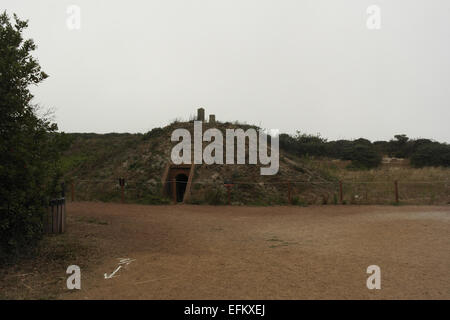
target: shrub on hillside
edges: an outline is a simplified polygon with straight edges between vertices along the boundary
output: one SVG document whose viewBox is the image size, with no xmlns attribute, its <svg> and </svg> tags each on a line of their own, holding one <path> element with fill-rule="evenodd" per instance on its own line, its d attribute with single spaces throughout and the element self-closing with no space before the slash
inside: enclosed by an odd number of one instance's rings
<svg viewBox="0 0 450 320">
<path fill-rule="evenodd" d="M 432 143 L 430 144 L 424 144 L 417 149 L 412 155 L 410 161 L 412 165 L 416 167 L 433 166 L 437 166 L 450 167 L 450 145 L 437 143 Z"/>
<path fill-rule="evenodd" d="M 160 128 L 161 127 L 156 127 L 144 134 L 143 137 L 144 140 L 148 140 L 148 139 L 160 136 L 164 133 L 164 129 Z"/>
<path fill-rule="evenodd" d="M 212 205 L 218 205 L 225 204 L 225 191 L 220 188 L 211 188 L 213 189 L 209 189 L 205 192 L 205 196 L 204 199 L 205 203 Z"/>
<path fill-rule="evenodd" d="M 376 150 L 374 147 L 368 145 L 362 144 L 356 144 L 349 150 L 349 154 L 347 155 L 348 159 L 352 161 L 351 167 L 356 168 L 373 168 L 378 167 L 381 163 L 382 158 L 380 154 Z"/>
</svg>

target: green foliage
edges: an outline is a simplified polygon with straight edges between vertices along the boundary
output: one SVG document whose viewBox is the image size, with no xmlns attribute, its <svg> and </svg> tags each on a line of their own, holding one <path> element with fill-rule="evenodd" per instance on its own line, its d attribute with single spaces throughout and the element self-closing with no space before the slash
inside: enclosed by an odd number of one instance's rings
<svg viewBox="0 0 450 320">
<path fill-rule="evenodd" d="M 416 167 L 433 166 L 441 166 L 446 167 L 450 166 L 450 145 L 445 144 L 433 143 L 428 144 L 423 144 L 415 151 L 411 157 L 411 164 Z"/>
<path fill-rule="evenodd" d="M 318 157 L 328 157 L 352 161 L 352 167 L 357 168 L 371 168 L 379 166 L 381 163 L 381 154 L 369 140 L 362 138 L 353 141 L 345 140 L 332 141 L 328 142 L 319 135 L 309 135 L 298 132 L 295 136 L 290 136 L 286 134 L 280 134 L 280 148 L 297 155 L 303 157 L 313 156 Z"/>
<path fill-rule="evenodd" d="M 386 154 L 393 157 L 405 158 L 409 158 L 412 165 L 416 167 L 433 166 L 442 166 L 446 167 L 450 166 L 449 151 L 450 146 L 448 144 L 436 142 L 429 139 L 425 139 L 421 138 L 417 139 L 410 139 L 404 134 L 399 134 L 394 136 L 394 139 L 384 143 L 377 142 L 377 146 L 383 154 Z"/>
<path fill-rule="evenodd" d="M 326 140 L 319 135 L 311 135 L 302 133 L 298 130 L 295 136 L 290 136 L 286 134 L 280 134 L 280 147 L 286 150 L 294 153 L 301 156 L 327 156 L 326 144 Z"/>
<path fill-rule="evenodd" d="M 213 205 L 221 205 L 226 203 L 225 198 L 225 191 L 220 188 L 211 188 L 213 189 L 208 189 L 205 193 L 204 201 L 208 204 Z"/>
<path fill-rule="evenodd" d="M 307 202 L 303 199 L 298 196 L 293 196 L 292 199 L 292 205 L 302 206 L 304 207 L 308 206 Z"/>
<path fill-rule="evenodd" d="M 382 156 L 370 145 L 362 144 L 355 144 L 351 149 L 347 155 L 347 158 L 352 161 L 352 168 L 374 168 L 380 165 Z"/>
<path fill-rule="evenodd" d="M 373 143 L 367 139 L 361 138 L 352 141 L 346 140 L 328 141 L 318 135 L 310 135 L 298 133 L 293 136 L 286 134 L 280 134 L 280 148 L 286 151 L 302 157 L 326 157 L 344 160 L 351 160 L 350 168 L 357 169 L 377 168 L 381 163 L 382 155 L 387 155 L 392 157 L 407 158 L 411 159 L 411 163 L 416 167 L 431 166 L 442 166 L 446 167 L 450 166 L 449 161 L 449 151 L 450 146 L 444 143 L 440 143 L 427 139 L 410 139 L 404 134 L 395 135 L 393 140 L 387 141 L 377 141 Z"/>
<path fill-rule="evenodd" d="M 56 195 L 61 169 L 58 159 L 61 150 L 68 145 L 67 137 L 63 134 L 56 133 L 57 125 L 46 118 L 37 116 L 37 107 L 31 104 L 33 96 L 29 90 L 29 86 L 38 84 L 47 77 L 31 53 L 36 47 L 32 39 L 25 40 L 21 35 L 27 26 L 27 21 L 22 21 L 15 14 L 13 23 L 5 12 L 0 15 L 0 177 L 0 260 L 11 254 L 20 252 L 32 245 L 41 237 L 43 230 L 43 216 L 45 212 L 49 197 Z"/>
<path fill-rule="evenodd" d="M 449 166 L 448 161 L 446 161 L 446 154 L 448 149 L 448 145 L 444 143 L 440 143 L 427 139 L 420 138 L 418 139 L 410 139 L 404 134 L 399 134 L 394 136 L 394 139 L 387 141 L 378 141 L 374 143 L 378 151 L 383 154 L 393 157 L 404 158 L 410 158 L 412 164 L 417 167 L 430 166 Z"/>
<path fill-rule="evenodd" d="M 164 134 L 164 129 L 157 127 L 155 128 L 154 128 L 150 131 L 149 131 L 143 135 L 143 139 L 146 140 L 156 137 L 158 137 Z"/>
<path fill-rule="evenodd" d="M 91 174 L 92 168 L 96 167 L 98 163 L 103 163 L 117 159 L 117 154 L 125 154 L 126 150 L 133 149 L 141 142 L 142 136 L 126 133 L 112 133 L 106 134 L 84 133 L 70 133 L 66 135 L 70 143 L 70 149 L 62 155 L 62 166 L 64 174 L 83 176 Z"/>
</svg>

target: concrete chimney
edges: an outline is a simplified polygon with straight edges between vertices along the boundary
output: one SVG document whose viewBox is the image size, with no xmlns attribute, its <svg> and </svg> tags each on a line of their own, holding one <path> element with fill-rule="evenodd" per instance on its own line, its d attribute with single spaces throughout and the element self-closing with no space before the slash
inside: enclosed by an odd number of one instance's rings
<svg viewBox="0 0 450 320">
<path fill-rule="evenodd" d="M 197 111 L 197 120 L 200 121 L 205 121 L 205 109 L 203 108 L 198 108 Z"/>
</svg>

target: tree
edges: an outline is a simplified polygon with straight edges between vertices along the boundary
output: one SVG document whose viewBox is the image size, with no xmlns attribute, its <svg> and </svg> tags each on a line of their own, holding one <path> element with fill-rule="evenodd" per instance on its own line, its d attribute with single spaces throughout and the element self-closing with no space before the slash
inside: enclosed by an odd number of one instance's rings
<svg viewBox="0 0 450 320">
<path fill-rule="evenodd" d="M 294 137 L 296 145 L 296 151 L 298 155 L 303 156 L 307 155 L 320 157 L 326 155 L 326 139 L 321 137 L 320 134 L 314 135 L 303 133 L 297 130 L 295 137 Z"/>
<path fill-rule="evenodd" d="M 380 154 L 384 155 L 388 155 L 389 153 L 389 142 L 385 141 L 375 141 L 373 144 L 375 148 Z"/>
<path fill-rule="evenodd" d="M 404 134 L 399 134 L 394 136 L 395 140 L 391 140 L 390 143 L 390 148 L 389 152 L 391 156 L 402 158 L 406 158 L 409 157 L 412 151 L 412 144 L 408 137 Z"/>
<path fill-rule="evenodd" d="M 419 146 L 415 152 L 412 155 L 410 160 L 412 165 L 415 167 L 433 166 L 438 167 L 438 166 L 449 167 L 450 165 L 450 145 L 433 142 L 435 143 L 425 143 Z"/>
<path fill-rule="evenodd" d="M 364 144 L 354 144 L 352 148 L 348 157 L 352 162 L 352 167 L 357 168 L 366 168 L 366 169 L 378 167 L 381 163 L 382 157 L 381 155 L 373 146 Z"/>
<path fill-rule="evenodd" d="M 38 84 L 48 77 L 42 70 L 39 63 L 30 53 L 37 48 L 32 39 L 24 39 L 22 34 L 29 22 L 21 20 L 14 14 L 14 19 L 10 19 L 5 10 L 0 16 L 0 170 L 0 260 L 12 253 L 18 253 L 34 244 L 41 237 L 43 230 L 43 219 L 46 209 L 48 198 L 56 192 L 60 172 L 58 159 L 63 141 L 62 136 L 57 133 L 57 125 L 53 123 L 46 117 L 38 117 L 37 112 L 37 106 L 32 104 L 33 95 L 30 93 L 29 86 Z"/>
<path fill-rule="evenodd" d="M 397 134 L 399 135 L 395 135 L 394 137 L 398 143 L 399 145 L 403 145 L 407 143 L 409 139 L 405 134 Z"/>
</svg>

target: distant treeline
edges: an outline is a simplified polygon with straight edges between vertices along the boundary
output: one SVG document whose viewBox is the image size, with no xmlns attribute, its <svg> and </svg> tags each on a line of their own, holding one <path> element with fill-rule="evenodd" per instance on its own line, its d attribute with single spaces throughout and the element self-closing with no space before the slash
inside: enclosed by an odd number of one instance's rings
<svg viewBox="0 0 450 320">
<path fill-rule="evenodd" d="M 442 166 L 446 167 L 450 166 L 450 145 L 426 139 L 410 139 L 404 134 L 394 136 L 394 139 L 387 141 L 378 141 L 372 142 L 366 139 L 362 138 L 354 140 L 343 140 L 329 141 L 319 135 L 311 135 L 298 132 L 294 135 L 280 134 L 280 148 L 299 156 L 305 156 L 326 157 L 344 160 L 351 160 L 353 168 L 373 168 L 380 165 L 383 156 L 402 158 L 406 158 L 410 160 L 411 165 L 416 167 L 433 166 Z"/>
</svg>

